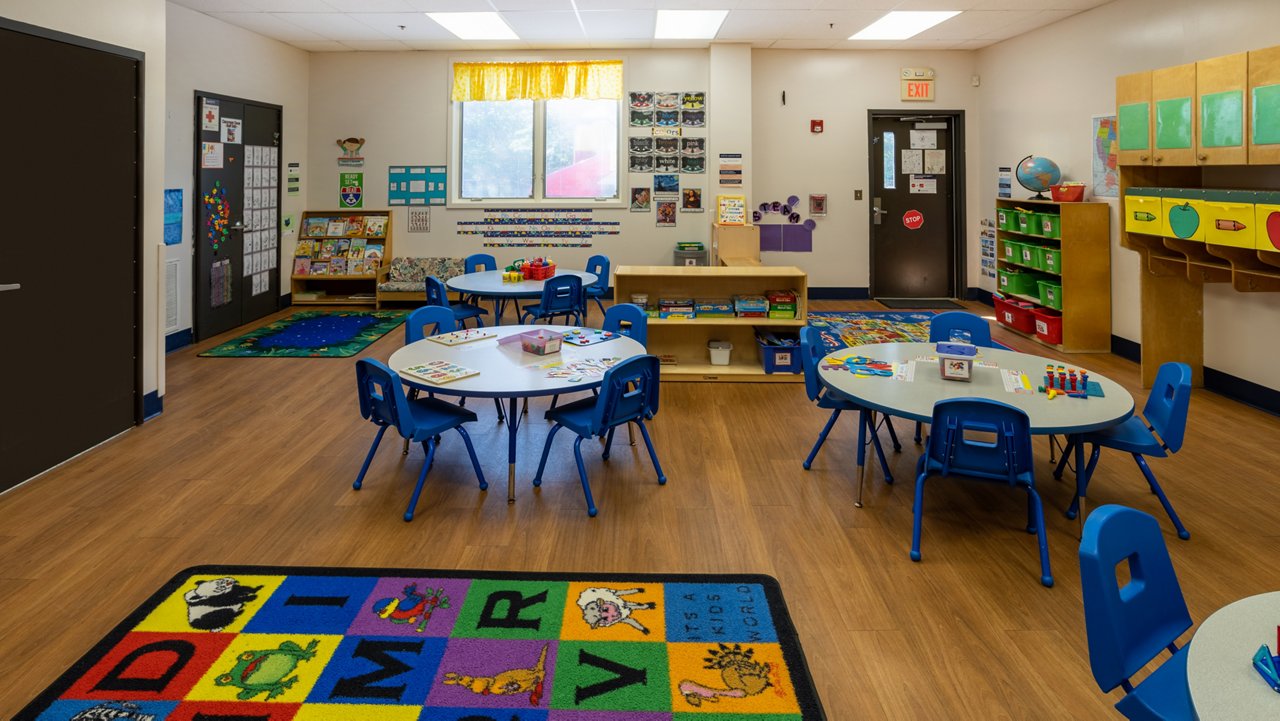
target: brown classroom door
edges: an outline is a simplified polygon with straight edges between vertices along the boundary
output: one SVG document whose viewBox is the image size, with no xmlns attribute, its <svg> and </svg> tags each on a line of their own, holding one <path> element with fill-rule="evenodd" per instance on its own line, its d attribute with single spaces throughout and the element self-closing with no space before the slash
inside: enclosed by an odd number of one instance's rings
<svg viewBox="0 0 1280 721">
<path fill-rule="evenodd" d="M 956 118 L 951 116 L 888 116 L 871 114 L 869 147 L 871 172 L 870 294 L 874 298 L 957 298 L 963 231 L 957 211 L 962 193 L 962 145 L 956 142 Z"/>
<path fill-rule="evenodd" d="M 14 486 L 130 428 L 141 420 L 140 317 L 140 86 L 142 54 L 0 19 L 0 67 L 8 68 L 5 81 L 6 109 L 0 113 L 0 137 L 5 137 L 5 170 L 0 173 L 0 212 L 8 222 L 0 238 L 0 394 L 0 491 Z"/>
</svg>

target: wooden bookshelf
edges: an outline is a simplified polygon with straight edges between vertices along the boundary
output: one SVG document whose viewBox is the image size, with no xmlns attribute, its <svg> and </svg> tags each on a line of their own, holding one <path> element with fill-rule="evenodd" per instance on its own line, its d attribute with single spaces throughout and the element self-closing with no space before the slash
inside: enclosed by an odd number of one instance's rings
<svg viewBox="0 0 1280 721">
<path fill-rule="evenodd" d="M 315 304 L 320 305 L 375 305 L 378 271 L 389 264 L 392 257 L 392 218 L 389 210 L 351 210 L 305 211 L 301 220 L 299 246 L 306 240 L 316 246 L 309 257 L 312 262 L 321 262 L 321 245 L 327 240 L 363 241 L 384 246 L 381 258 L 371 264 L 367 258 L 349 258 L 350 249 L 343 258 L 348 264 L 361 263 L 364 269 L 362 273 L 322 274 L 292 274 L 291 279 L 292 304 L 297 305 Z M 317 218 L 344 222 L 344 235 L 330 234 L 327 221 L 322 235 L 309 228 Z M 368 235 L 364 229 L 364 223 L 370 218 L 383 218 L 384 235 Z M 362 227 L 358 233 L 348 229 L 356 224 L 350 219 L 359 218 Z M 295 264 L 300 258 L 296 254 L 290 262 Z"/>
</svg>

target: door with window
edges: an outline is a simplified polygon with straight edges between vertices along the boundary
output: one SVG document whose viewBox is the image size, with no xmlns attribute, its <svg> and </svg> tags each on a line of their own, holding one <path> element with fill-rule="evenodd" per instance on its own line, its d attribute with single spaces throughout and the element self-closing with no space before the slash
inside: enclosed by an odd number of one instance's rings
<svg viewBox="0 0 1280 721">
<path fill-rule="evenodd" d="M 962 204 L 963 145 L 957 142 L 957 115 L 910 116 L 872 112 L 870 125 L 871 193 L 870 291 L 873 298 L 955 298 L 962 288 L 963 237 Z"/>
</svg>

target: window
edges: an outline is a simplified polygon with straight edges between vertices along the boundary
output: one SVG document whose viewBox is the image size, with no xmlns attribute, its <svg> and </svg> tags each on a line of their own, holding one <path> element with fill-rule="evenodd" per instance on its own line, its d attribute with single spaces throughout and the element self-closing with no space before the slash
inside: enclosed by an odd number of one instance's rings
<svg viewBox="0 0 1280 721">
<path fill-rule="evenodd" d="M 886 189 L 896 189 L 896 158 L 895 137 L 894 133 L 890 131 L 886 131 L 883 135 L 884 140 L 883 145 L 883 175 L 884 173 L 883 186 Z"/>
<path fill-rule="evenodd" d="M 570 205 L 620 203 L 620 164 L 623 115 L 620 61 L 589 61 L 577 63 L 455 63 L 452 112 L 451 163 L 457 170 L 457 181 L 451 185 L 451 202 L 496 201 L 515 206 L 546 202 Z"/>
</svg>

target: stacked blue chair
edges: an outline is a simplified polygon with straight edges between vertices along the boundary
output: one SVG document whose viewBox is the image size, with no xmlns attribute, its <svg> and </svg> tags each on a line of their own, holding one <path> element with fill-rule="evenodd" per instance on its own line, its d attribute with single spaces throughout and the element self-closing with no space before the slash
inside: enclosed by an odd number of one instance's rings
<svg viewBox="0 0 1280 721">
<path fill-rule="evenodd" d="M 610 259 L 603 255 L 593 255 L 587 260 L 586 271 L 597 276 L 597 281 L 584 287 L 584 292 L 586 299 L 595 300 L 602 313 L 606 312 L 602 299 L 607 295 L 609 288 Z"/>
<path fill-rule="evenodd" d="M 1079 550 L 1082 592 L 1091 669 L 1097 685 L 1105 693 L 1121 687 L 1126 694 L 1115 706 L 1126 718 L 1136 721 L 1190 721 L 1195 718 L 1187 677 L 1187 645 L 1179 647 L 1175 641 L 1193 624 L 1157 520 L 1148 514 L 1125 506 L 1103 505 L 1086 520 Z M 1166 649 L 1172 655 L 1135 687 L 1128 680 Z M 1128 562 L 1130 580 L 1121 587 L 1117 579 L 1116 565 Z"/>
<path fill-rule="evenodd" d="M 465 272 L 469 274 L 487 271 L 494 271 L 498 270 L 497 262 L 493 255 L 482 253 L 477 253 L 467 256 L 464 260 Z M 494 306 L 494 323 L 498 324 L 506 307 L 507 299 L 496 296 L 493 300 Z M 484 297 L 477 295 L 470 295 L 462 299 L 465 303 L 475 304 L 481 301 Z"/>
<path fill-rule="evenodd" d="M 434 398 L 417 398 L 411 401 L 405 396 L 400 377 L 378 360 L 364 358 L 356 362 L 359 404 L 361 415 L 379 428 L 352 488 L 359 490 L 375 453 L 388 428 L 394 428 L 406 440 L 422 443 L 426 454 L 423 465 L 404 516 L 405 521 L 411 521 L 427 475 L 432 465 L 440 435 L 449 429 L 456 429 L 463 439 L 481 490 L 488 488 L 470 438 L 462 424 L 476 420 L 475 414 L 465 409 Z"/>
<path fill-rule="evenodd" d="M 1027 533 L 1038 533 L 1042 585 L 1050 588 L 1054 582 L 1051 572 L 1041 500 L 1035 488 L 1029 417 L 1021 409 L 996 401 L 977 398 L 954 398 L 935 403 L 932 419 L 932 427 L 925 454 L 920 457 L 915 497 L 912 549 L 910 555 L 913 561 L 921 561 L 920 545 L 925 480 L 935 475 L 967 478 L 1004 484 L 1025 490 L 1028 496 Z M 995 437 L 993 441 L 970 436 L 971 432 Z"/>
<path fill-rule="evenodd" d="M 405 323 L 405 345 L 421 340 L 427 336 L 432 336 L 444 333 L 455 332 L 458 328 L 452 308 L 436 305 L 431 305 L 418 308 L 411 312 Z M 494 402 L 499 423 L 504 421 L 504 411 L 501 401 L 495 397 Z M 418 394 L 418 389 L 413 387 L 408 396 L 412 401 Z M 408 452 L 408 439 L 405 440 L 404 453 Z M 458 405 L 465 406 L 466 397 L 463 397 Z"/>
<path fill-rule="evenodd" d="M 1165 457 L 1178 451 L 1183 444 L 1191 394 L 1192 374 L 1190 367 L 1186 363 L 1169 362 L 1161 365 L 1142 413 L 1145 420 L 1132 416 L 1122 424 L 1074 438 L 1068 445 L 1055 471 L 1055 478 L 1060 478 L 1067 461 L 1078 442 L 1092 444 L 1091 455 L 1078 486 L 1087 496 L 1087 487 L 1098 462 L 1101 448 L 1106 447 L 1130 453 L 1144 475 L 1153 494 L 1157 496 L 1174 526 L 1180 539 L 1187 540 L 1190 536 L 1143 456 Z M 1066 514 L 1070 518 L 1075 518 L 1082 500 L 1078 495 Z"/>
<path fill-rule="evenodd" d="M 858 413 L 858 466 L 864 465 L 868 432 L 880 463 L 886 483 L 893 484 L 893 479 L 877 434 L 868 411 L 850 399 L 829 389 L 823 389 L 819 379 L 817 366 L 822 354 L 822 346 L 819 329 L 808 325 L 800 332 L 801 361 L 807 395 L 811 401 L 816 401 L 819 408 L 830 409 L 832 413 L 809 454 L 802 465 L 805 470 L 810 470 L 813 461 L 842 412 L 847 411 Z M 855 507 L 862 508 L 862 479 L 860 475 Z"/>
<path fill-rule="evenodd" d="M 540 302 L 524 306 L 521 316 L 521 323 L 539 320 L 550 320 L 563 315 L 566 324 L 584 325 L 585 312 L 582 279 L 576 275 L 557 275 L 545 281 Z"/>
<path fill-rule="evenodd" d="M 615 431 L 618 426 L 633 422 L 639 427 L 661 485 L 667 483 L 644 421 L 656 416 L 659 400 L 659 362 L 657 357 L 652 355 L 633 356 L 605 372 L 599 396 L 595 398 L 587 398 L 553 409 L 547 416 L 556 423 L 548 434 L 533 485 L 540 486 L 552 443 L 557 432 L 562 428 L 568 428 L 578 436 L 574 445 L 574 453 L 589 516 L 597 516 L 580 446 L 585 438 L 598 437 L 604 439 L 605 446 L 602 458 L 608 459 Z"/>
<path fill-rule="evenodd" d="M 428 305 L 444 306 L 451 309 L 459 326 L 464 328 L 466 319 L 475 318 L 478 327 L 484 327 L 483 315 L 487 315 L 488 311 L 472 304 L 463 302 L 451 304 L 448 299 L 448 292 L 444 282 L 434 276 L 428 276 L 425 281 L 426 301 Z"/>
<path fill-rule="evenodd" d="M 975 346 L 988 348 L 994 347 L 988 322 L 979 316 L 965 311 L 948 311 L 936 315 L 930 320 L 929 342 L 934 343 L 955 340 L 964 340 Z M 922 424 L 917 421 L 914 440 L 918 444 L 922 443 Z"/>
</svg>

